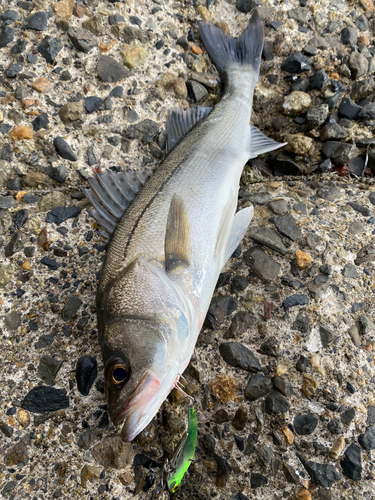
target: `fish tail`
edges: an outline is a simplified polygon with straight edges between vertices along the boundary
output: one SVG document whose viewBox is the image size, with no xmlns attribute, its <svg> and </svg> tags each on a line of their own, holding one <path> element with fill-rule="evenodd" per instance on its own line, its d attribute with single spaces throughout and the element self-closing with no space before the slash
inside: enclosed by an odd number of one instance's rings
<svg viewBox="0 0 375 500">
<path fill-rule="evenodd" d="M 199 29 L 201 38 L 208 52 L 219 72 L 223 73 L 228 65 L 232 63 L 238 63 L 241 65 L 250 65 L 258 74 L 260 65 L 264 39 L 264 31 L 263 24 L 258 16 L 253 16 L 248 26 L 238 38 L 234 38 L 230 35 L 226 35 L 223 30 L 211 23 L 199 22 Z"/>
</svg>

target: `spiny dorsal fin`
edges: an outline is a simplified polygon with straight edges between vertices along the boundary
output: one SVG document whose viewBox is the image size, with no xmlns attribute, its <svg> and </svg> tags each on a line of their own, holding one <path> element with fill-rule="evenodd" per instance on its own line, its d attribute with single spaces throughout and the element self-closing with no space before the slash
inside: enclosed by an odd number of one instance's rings
<svg viewBox="0 0 375 500">
<path fill-rule="evenodd" d="M 165 262 L 167 271 L 171 271 L 179 266 L 188 266 L 190 261 L 190 232 L 189 223 L 183 201 L 178 195 L 174 194 L 172 198 L 168 215 L 165 239 Z"/>
<path fill-rule="evenodd" d="M 81 188 L 94 207 L 94 210 L 89 210 L 90 215 L 97 220 L 100 225 L 103 226 L 108 236 L 113 232 L 118 222 L 130 204 L 131 200 L 136 196 L 147 179 L 143 172 L 141 176 L 136 173 L 114 172 L 109 170 L 103 174 L 96 174 L 96 176 L 87 179 L 91 189 Z"/>
<path fill-rule="evenodd" d="M 268 137 L 264 134 L 257 128 L 251 125 L 251 133 L 250 154 L 250 158 L 254 158 L 261 154 L 272 151 L 284 146 L 288 143 L 279 143 Z"/>
<path fill-rule="evenodd" d="M 173 108 L 168 115 L 166 124 L 167 140 L 166 153 L 168 154 L 175 146 L 192 128 L 196 124 L 208 115 L 212 108 L 208 107 L 197 106 L 193 108 L 188 108 L 184 111 L 183 108 Z"/>
</svg>

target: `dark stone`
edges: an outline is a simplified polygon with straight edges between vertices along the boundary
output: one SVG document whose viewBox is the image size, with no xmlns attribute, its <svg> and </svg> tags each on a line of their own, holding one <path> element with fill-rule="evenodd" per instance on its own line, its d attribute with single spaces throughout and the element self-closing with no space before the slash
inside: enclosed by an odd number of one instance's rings
<svg viewBox="0 0 375 500">
<path fill-rule="evenodd" d="M 234 293 L 245 291 L 248 286 L 249 282 L 247 277 L 240 275 L 235 275 L 233 279 L 231 285 L 231 292 Z"/>
<path fill-rule="evenodd" d="M 81 449 L 85 450 L 89 450 L 91 446 L 95 441 L 97 438 L 98 434 L 98 430 L 95 428 L 90 428 L 82 433 L 79 438 L 77 442 L 77 446 Z"/>
<path fill-rule="evenodd" d="M 63 184 L 68 176 L 68 171 L 64 164 L 62 164 L 57 167 L 55 167 L 49 166 L 47 170 L 48 175 L 55 181 Z"/>
<path fill-rule="evenodd" d="M 349 132 L 347 131 L 334 121 L 328 123 L 321 129 L 320 133 L 320 137 L 322 141 L 337 140 L 344 139 L 349 136 Z"/>
<path fill-rule="evenodd" d="M 310 476 L 312 482 L 319 486 L 330 488 L 331 486 L 342 478 L 341 474 L 337 471 L 335 467 L 329 464 L 321 464 L 316 462 L 308 461 L 300 453 L 296 453 L 297 456 L 306 470 Z"/>
<path fill-rule="evenodd" d="M 62 389 L 58 389 L 48 386 L 37 386 L 29 391 L 23 401 L 23 407 L 28 411 L 32 413 L 39 413 L 52 412 L 69 407 L 69 398 L 66 394 L 66 391 Z"/>
<path fill-rule="evenodd" d="M 269 356 L 278 357 L 280 356 L 280 346 L 279 339 L 278 339 L 274 337 L 271 337 L 265 341 L 261 344 L 260 348 L 262 352 L 263 353 Z"/>
<path fill-rule="evenodd" d="M 12 235 L 8 243 L 5 247 L 5 257 L 10 257 L 24 248 L 24 246 L 27 241 L 27 239 L 26 235 L 22 232 L 17 230 Z"/>
<path fill-rule="evenodd" d="M 255 226 L 250 226 L 247 235 L 257 243 L 264 245 L 278 252 L 283 255 L 287 254 L 289 250 L 284 244 L 282 240 L 278 234 L 274 231 L 268 228 Z"/>
<path fill-rule="evenodd" d="M 353 408 L 348 408 L 348 409 L 341 413 L 341 420 L 344 424 L 348 425 L 352 422 L 355 417 L 355 409 Z"/>
<path fill-rule="evenodd" d="M 302 435 L 308 435 L 312 434 L 315 430 L 317 426 L 318 422 L 318 418 L 314 414 L 310 413 L 305 415 L 298 415 L 294 418 L 293 425 L 295 430 L 297 434 Z"/>
<path fill-rule="evenodd" d="M 259 0 L 236 0 L 236 6 L 237 10 L 245 14 L 249 13 L 251 11 L 258 6 L 262 5 L 262 2 Z"/>
<path fill-rule="evenodd" d="M 287 237 L 293 241 L 298 241 L 302 238 L 302 234 L 295 220 L 291 214 L 286 214 L 281 216 L 271 218 L 271 221 L 282 235 Z"/>
<path fill-rule="evenodd" d="M 361 450 L 358 446 L 353 443 L 345 450 L 345 457 L 340 463 L 343 470 L 343 474 L 350 479 L 357 481 L 361 480 L 362 469 Z"/>
<path fill-rule="evenodd" d="M 38 375 L 40 379 L 48 385 L 54 385 L 56 376 L 62 364 L 62 362 L 55 359 L 47 355 L 43 355 L 39 361 L 38 370 Z"/>
<path fill-rule="evenodd" d="M 76 49 L 84 53 L 88 53 L 91 50 L 97 46 L 97 40 L 95 36 L 89 31 L 81 28 L 70 27 L 67 33 L 71 41 Z"/>
<path fill-rule="evenodd" d="M 289 411 L 290 405 L 286 398 L 278 391 L 273 391 L 268 394 L 265 403 L 265 412 L 270 415 L 280 415 L 284 414 Z"/>
<path fill-rule="evenodd" d="M 113 88 L 109 94 L 109 96 L 113 97 L 114 98 L 121 98 L 123 94 L 124 90 L 125 89 L 121 86 L 115 86 L 117 87 Z"/>
<path fill-rule="evenodd" d="M 318 70 L 310 77 L 309 82 L 309 89 L 311 90 L 315 89 L 322 90 L 325 88 L 328 83 L 329 79 L 329 77 L 325 71 L 323 70 Z"/>
<path fill-rule="evenodd" d="M 110 25 L 116 25 L 120 23 L 125 22 L 125 18 L 121 15 L 119 14 L 109 15 L 108 20 Z"/>
<path fill-rule="evenodd" d="M 82 300 L 78 297 L 72 294 L 69 297 L 67 302 L 62 312 L 62 318 L 64 321 L 68 321 L 74 317 L 82 304 Z"/>
<path fill-rule="evenodd" d="M 259 246 L 249 248 L 243 255 L 245 260 L 246 265 L 250 267 L 256 275 L 266 282 L 274 281 L 278 276 L 281 268 L 280 264 L 277 263 L 268 256 Z"/>
<path fill-rule="evenodd" d="M 56 260 L 50 258 L 45 256 L 40 261 L 40 263 L 52 270 L 57 270 L 60 266 L 61 265 L 57 263 Z"/>
<path fill-rule="evenodd" d="M 309 331 L 310 321 L 308 316 L 304 316 L 302 313 L 298 313 L 297 317 L 292 326 L 292 329 L 300 331 L 302 333 L 308 333 Z"/>
<path fill-rule="evenodd" d="M 42 113 L 44 114 L 40 114 L 33 122 L 32 120 L 33 129 L 36 131 L 47 128 L 48 124 L 49 126 L 49 121 L 48 117 L 46 113 Z"/>
<path fill-rule="evenodd" d="M 275 21 L 270 21 L 266 23 L 266 26 L 271 28 L 275 30 L 276 31 L 285 23 L 281 21 L 273 20 Z"/>
<path fill-rule="evenodd" d="M 264 44 L 263 49 L 262 56 L 265 61 L 269 61 L 273 60 L 274 56 L 274 47 L 273 42 L 269 40 L 270 41 L 265 41 Z"/>
<path fill-rule="evenodd" d="M 327 348 L 338 336 L 338 334 L 324 325 L 320 325 L 319 332 L 320 332 L 320 336 L 323 348 Z"/>
<path fill-rule="evenodd" d="M 362 177 L 364 173 L 365 167 L 365 161 L 364 157 L 360 156 L 352 160 L 348 163 L 348 167 L 351 173 L 359 177 Z"/>
<path fill-rule="evenodd" d="M 43 31 L 47 30 L 47 23 L 48 17 L 47 12 L 36 12 L 36 13 L 27 18 L 24 27 L 27 29 L 31 29 L 39 31 Z"/>
<path fill-rule="evenodd" d="M 108 143 L 115 147 L 119 145 L 121 141 L 120 137 L 116 136 L 112 136 L 107 138 Z"/>
<path fill-rule="evenodd" d="M 58 53 L 62 50 L 63 46 L 62 42 L 60 38 L 53 38 L 47 35 L 38 46 L 38 52 L 46 59 L 47 63 L 52 64 L 55 60 Z"/>
<path fill-rule="evenodd" d="M 375 103 L 371 102 L 371 103 L 366 104 L 361 110 L 358 115 L 358 119 L 359 118 L 363 120 L 374 120 L 375 118 Z"/>
<path fill-rule="evenodd" d="M 303 72 L 312 70 L 312 60 L 307 57 L 300 52 L 295 52 L 291 54 L 281 66 L 281 70 L 293 74 L 297 74 Z"/>
<path fill-rule="evenodd" d="M 270 393 L 273 389 L 272 380 L 268 376 L 261 374 L 256 374 L 251 376 L 249 380 L 245 389 L 245 398 L 250 401 L 254 401 Z"/>
<path fill-rule="evenodd" d="M 291 91 L 294 91 L 307 92 L 308 88 L 308 79 L 306 78 L 299 78 L 297 79 L 291 83 Z"/>
<path fill-rule="evenodd" d="M 344 430 L 341 424 L 338 419 L 334 418 L 330 420 L 327 425 L 327 428 L 331 434 L 336 435 L 344 434 Z"/>
<path fill-rule="evenodd" d="M 45 222 L 50 223 L 54 223 L 57 225 L 59 225 L 66 220 L 70 218 L 74 218 L 78 216 L 82 208 L 76 207 L 59 207 L 52 210 L 47 213 L 46 217 Z"/>
<path fill-rule="evenodd" d="M 225 272 L 220 274 L 216 285 L 216 288 L 220 288 L 227 285 L 230 281 L 232 274 L 231 272 Z"/>
<path fill-rule="evenodd" d="M 110 83 L 119 81 L 129 76 L 130 71 L 112 58 L 104 55 L 100 55 L 97 66 L 97 70 L 99 78 L 104 81 Z"/>
<path fill-rule="evenodd" d="M 349 263 L 345 265 L 342 271 L 343 276 L 347 278 L 356 278 L 358 275 L 357 270 L 355 265 L 351 263 Z"/>
<path fill-rule="evenodd" d="M 250 484 L 251 488 L 255 489 L 266 485 L 268 484 L 268 478 L 263 475 L 259 473 L 251 473 L 250 480 Z"/>
<path fill-rule="evenodd" d="M 367 425 L 371 425 L 375 424 L 375 405 L 368 407 L 367 414 L 367 418 L 366 423 Z"/>
<path fill-rule="evenodd" d="M 86 111 L 90 114 L 97 110 L 99 108 L 103 101 L 102 100 L 100 97 L 92 96 L 88 96 L 90 97 L 85 98 L 84 104 L 85 104 Z"/>
<path fill-rule="evenodd" d="M 48 335 L 43 335 L 39 337 L 38 341 L 34 344 L 34 346 L 36 349 L 40 349 L 46 347 L 47 347 L 52 344 L 54 340 L 54 336 L 50 334 L 46 334 Z"/>
<path fill-rule="evenodd" d="M 78 359 L 76 367 L 76 376 L 77 386 L 80 393 L 86 397 L 89 393 L 91 388 L 97 376 L 97 363 L 96 358 L 88 355 L 83 355 Z"/>
<path fill-rule="evenodd" d="M 224 338 L 234 338 L 240 335 L 248 330 L 252 327 L 256 325 L 257 322 L 255 317 L 250 313 L 246 311 L 239 311 L 233 318 L 230 326 L 228 330 L 224 335 Z"/>
<path fill-rule="evenodd" d="M 362 15 L 359 15 L 355 22 L 355 24 L 359 31 L 364 32 L 362 31 L 367 31 L 370 29 L 370 25 L 369 22 L 364 14 L 360 14 Z"/>
<path fill-rule="evenodd" d="M 353 28 L 349 27 L 345 27 L 341 32 L 341 40 L 344 45 L 353 45 L 353 46 L 357 45 L 358 36 L 357 31 Z"/>
<path fill-rule="evenodd" d="M 293 394 L 293 389 L 291 383 L 287 381 L 285 377 L 279 376 L 274 377 L 274 382 L 275 388 L 279 390 L 284 396 L 290 398 Z"/>
<path fill-rule="evenodd" d="M 23 69 L 23 64 L 21 63 L 16 63 L 16 64 L 9 66 L 5 73 L 8 78 L 15 78 L 19 72 L 20 73 Z"/>
<path fill-rule="evenodd" d="M 185 35 L 177 39 L 176 44 L 180 46 L 187 52 L 190 50 L 190 47 L 187 36 Z"/>
<path fill-rule="evenodd" d="M 245 445 L 245 443 L 244 438 L 241 437 L 234 434 L 233 437 L 234 435 L 235 442 L 237 447 L 240 452 L 244 451 Z"/>
<path fill-rule="evenodd" d="M 54 146 L 56 150 L 57 153 L 63 158 L 74 162 L 78 160 L 77 156 L 74 154 L 69 145 L 62 136 L 57 136 L 54 140 Z"/>
<path fill-rule="evenodd" d="M 360 213 L 365 216 L 371 216 L 373 213 L 373 211 L 367 207 L 357 203 L 349 201 L 347 204 L 352 207 L 355 211 Z"/>
<path fill-rule="evenodd" d="M 301 169 L 298 164 L 291 160 L 282 158 L 277 158 L 271 157 L 265 160 L 269 166 L 272 170 L 274 176 L 300 175 Z"/>
<path fill-rule="evenodd" d="M 206 433 L 207 434 L 202 434 L 204 435 L 200 437 L 200 443 L 205 453 L 209 456 L 213 456 L 215 449 L 216 444 L 216 440 L 211 435 Z"/>
<path fill-rule="evenodd" d="M 366 450 L 371 450 L 375 449 L 375 428 L 372 424 L 371 426 L 367 427 L 365 432 L 362 434 L 358 436 L 358 441 L 362 448 Z"/>
<path fill-rule="evenodd" d="M 299 289 L 304 287 L 304 284 L 300 281 L 293 277 L 288 275 L 285 275 L 281 277 L 281 281 L 282 285 L 291 287 L 292 288 L 295 290 L 299 290 Z"/>
<path fill-rule="evenodd" d="M 301 355 L 296 364 L 296 370 L 302 373 L 305 373 L 310 363 L 309 359 L 302 355 Z"/>
<path fill-rule="evenodd" d="M 28 218 L 28 210 L 26 209 L 21 209 L 14 214 L 12 218 L 13 219 L 13 223 L 17 229 L 19 229 L 24 225 Z"/>
<path fill-rule="evenodd" d="M 212 300 L 205 319 L 204 326 L 208 328 L 215 329 L 219 328 L 227 316 L 229 316 L 237 309 L 238 303 L 236 299 L 230 296 L 219 296 L 212 299 Z"/>
<path fill-rule="evenodd" d="M 8 424 L 0 424 L 0 430 L 6 437 L 10 438 L 13 434 L 13 429 L 12 427 L 7 425 Z"/>
<path fill-rule="evenodd" d="M 362 108 L 354 103 L 352 102 L 350 98 L 343 98 L 338 108 L 338 111 L 340 115 L 351 120 L 355 120 L 358 116 Z"/>
<path fill-rule="evenodd" d="M 87 161 L 88 165 L 92 166 L 97 164 L 98 162 L 95 156 L 94 151 L 94 144 L 93 144 L 88 148 L 87 153 Z"/>
<path fill-rule="evenodd" d="M 7 145 L 0 149 L 0 160 L 6 160 L 8 161 L 12 159 L 13 154 L 12 150 L 12 146 L 8 144 L 9 145 Z M 10 207 L 5 207 L 8 208 Z"/>
<path fill-rule="evenodd" d="M 259 372 L 262 368 L 258 358 L 246 347 L 242 344 L 234 342 L 220 344 L 219 349 L 221 355 L 224 360 L 230 365 L 251 372 Z"/>
<path fill-rule="evenodd" d="M 27 61 L 31 64 L 36 64 L 37 62 L 37 58 L 36 54 L 28 54 L 27 57 Z"/>
<path fill-rule="evenodd" d="M 284 300 L 282 304 L 284 308 L 285 312 L 286 311 L 292 307 L 298 306 L 301 305 L 306 305 L 309 303 L 309 299 L 306 295 L 302 294 L 295 294 L 288 297 Z"/>
<path fill-rule="evenodd" d="M 151 143 L 159 131 L 159 125 L 154 121 L 149 119 L 145 119 L 136 124 L 129 126 L 125 132 L 125 136 L 130 139 L 136 139 L 141 140 L 145 144 Z"/>
<path fill-rule="evenodd" d="M 17 311 L 13 311 L 11 312 L 5 316 L 4 320 L 4 324 L 5 328 L 9 331 L 15 331 L 20 326 L 22 318 L 21 314 Z"/>
<path fill-rule="evenodd" d="M 232 421 L 232 424 L 235 429 L 239 431 L 243 430 L 245 427 L 247 422 L 248 416 L 247 410 L 244 406 L 240 406 L 236 411 L 236 412 Z"/>
<path fill-rule="evenodd" d="M 8 9 L 0 14 L 0 20 L 3 21 L 10 21 L 14 22 L 18 20 L 19 18 L 19 14 L 17 11 Z"/>
<path fill-rule="evenodd" d="M 346 164 L 358 156 L 360 153 L 357 147 L 351 144 L 346 143 L 342 143 L 334 141 L 328 141 L 323 144 L 322 150 L 323 154 L 332 160 L 335 164 L 340 165 Z"/>
<path fill-rule="evenodd" d="M 14 33 L 13 29 L 9 26 L 5 26 L 0 33 L 0 48 L 6 47 L 7 45 L 13 41 L 14 37 Z"/>
<path fill-rule="evenodd" d="M 194 81 L 188 81 L 186 84 L 188 90 L 188 94 L 190 98 L 194 102 L 198 102 L 202 100 L 208 93 L 208 92 L 204 86 L 198 82 Z"/>
</svg>

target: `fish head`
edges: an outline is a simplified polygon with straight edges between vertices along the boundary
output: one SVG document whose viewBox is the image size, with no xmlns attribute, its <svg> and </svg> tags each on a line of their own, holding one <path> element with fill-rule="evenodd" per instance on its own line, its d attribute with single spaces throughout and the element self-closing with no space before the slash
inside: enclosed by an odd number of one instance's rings
<svg viewBox="0 0 375 500">
<path fill-rule="evenodd" d="M 105 386 L 109 416 L 115 425 L 124 424 L 120 435 L 124 441 L 132 441 L 148 424 L 153 418 L 173 387 L 178 379 L 181 368 L 178 354 L 171 352 L 171 346 L 165 340 L 166 333 L 170 337 L 173 333 L 170 322 L 155 324 L 151 321 L 135 319 L 121 319 L 106 326 L 106 341 L 102 345 L 104 364 Z"/>
</svg>

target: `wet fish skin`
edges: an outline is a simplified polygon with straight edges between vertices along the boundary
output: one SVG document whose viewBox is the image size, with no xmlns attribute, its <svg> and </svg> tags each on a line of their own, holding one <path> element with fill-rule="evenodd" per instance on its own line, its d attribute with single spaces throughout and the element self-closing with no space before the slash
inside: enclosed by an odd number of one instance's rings
<svg viewBox="0 0 375 500">
<path fill-rule="evenodd" d="M 200 122 L 177 144 L 131 203 L 115 229 L 109 244 L 98 287 L 97 302 L 99 336 L 105 367 L 106 388 L 109 415 L 116 425 L 125 422 L 121 434 L 124 440 L 131 441 L 152 419 L 188 364 L 207 311 L 219 274 L 245 233 L 252 216 L 252 207 L 236 213 L 239 182 L 244 164 L 249 158 L 281 146 L 250 127 L 253 93 L 258 77 L 263 41 L 263 27 L 259 19 L 254 19 L 238 40 L 227 37 L 216 27 L 204 24 L 200 25 L 201 35 L 225 82 L 225 91 L 222 98 L 205 119 Z"/>
</svg>

